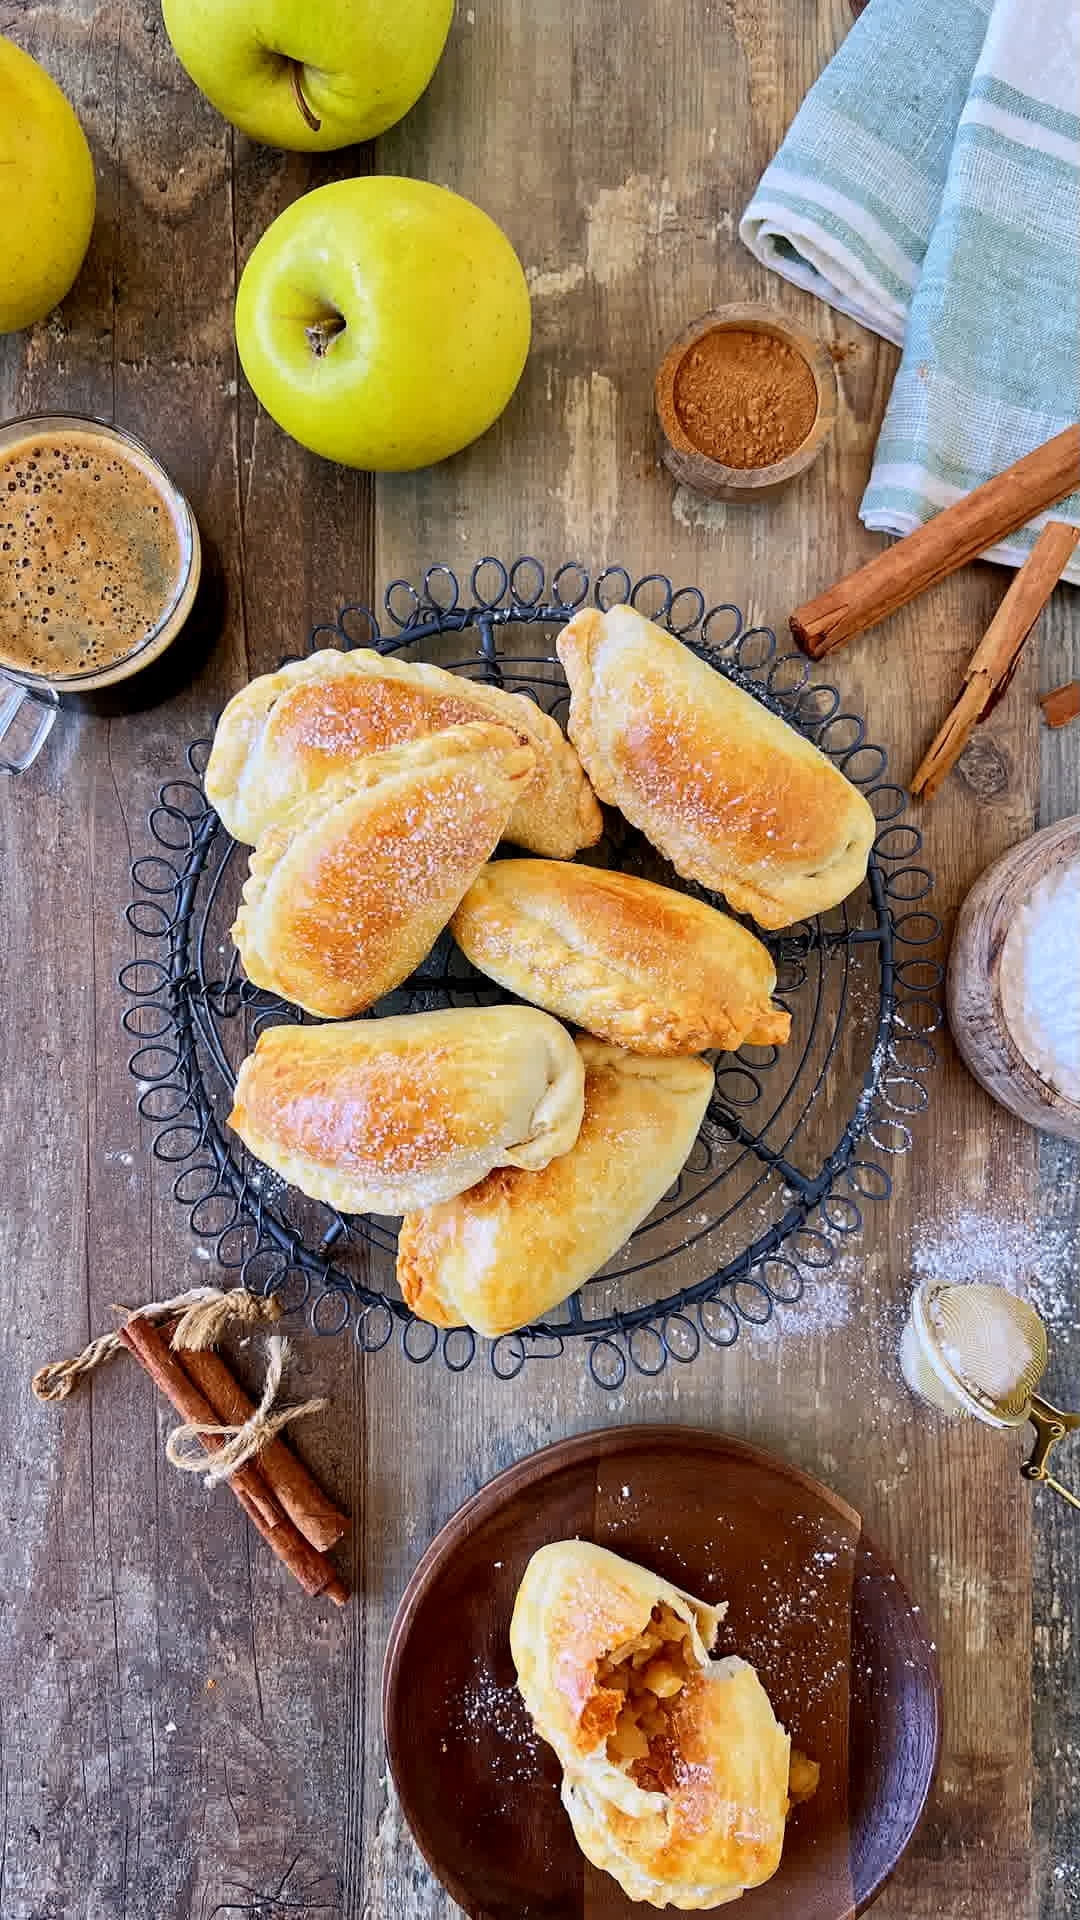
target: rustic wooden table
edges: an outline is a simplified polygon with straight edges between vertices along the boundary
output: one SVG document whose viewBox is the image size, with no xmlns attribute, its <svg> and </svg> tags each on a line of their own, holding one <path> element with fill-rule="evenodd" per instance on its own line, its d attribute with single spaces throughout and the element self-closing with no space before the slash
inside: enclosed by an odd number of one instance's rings
<svg viewBox="0 0 1080 1920">
<path fill-rule="evenodd" d="M 0 789 L 4 1041 L 0 1325 L 4 1360 L 1 1911 L 5 1920 L 200 1920 L 235 1914 L 416 1920 L 452 1911 L 416 1855 L 385 1774 L 378 1706 L 381 1653 L 396 1598 L 430 1533 L 490 1474 L 548 1439 L 608 1421 L 683 1419 L 731 1429 L 817 1472 L 860 1509 L 924 1603 L 941 1653 L 948 1724 L 930 1814 L 877 1911 L 909 1920 L 1056 1920 L 1080 1903 L 1075 1805 L 1080 1729 L 1075 1518 L 1017 1478 L 1017 1447 L 969 1424 L 950 1432 L 915 1407 L 897 1380 L 891 1312 L 928 1249 L 962 1246 L 985 1270 L 1039 1264 L 1052 1227 L 1059 1253 L 1077 1213 L 1077 1160 L 996 1110 L 951 1058 L 937 1075 L 914 1153 L 844 1276 L 766 1334 L 605 1399 L 571 1356 L 502 1386 L 480 1365 L 460 1379 L 389 1352 L 363 1362 L 350 1342 L 304 1341 L 305 1385 L 334 1395 L 333 1413 L 306 1429 L 305 1450 L 356 1519 L 349 1571 L 358 1597 L 343 1618 L 303 1601 L 222 1491 L 211 1497 L 162 1465 L 163 1412 L 142 1373 L 119 1364 L 61 1410 L 39 1409 L 27 1390 L 32 1369 L 110 1323 L 109 1303 L 166 1296 L 207 1277 L 135 1113 L 115 977 L 131 951 L 122 911 L 155 789 L 233 689 L 298 643 L 311 623 L 425 561 L 529 550 L 662 569 L 779 626 L 792 605 L 876 548 L 855 513 L 895 359 L 891 349 L 763 275 L 734 238 L 739 212 L 807 87 L 850 23 L 848 0 L 732 0 L 722 6 L 462 0 L 444 61 L 423 103 L 376 148 L 313 161 L 250 147 L 196 94 L 173 59 L 153 0 L 0 1 L 0 26 L 45 61 L 77 105 L 94 147 L 101 203 L 93 246 L 75 293 L 45 325 L 0 342 L 0 406 L 91 410 L 131 427 L 154 446 L 193 500 L 212 564 L 202 608 L 166 679 L 67 706 L 37 767 Z M 475 196 L 508 230 L 529 268 L 535 300 L 535 347 L 519 393 L 496 430 L 447 467 L 378 482 L 309 458 L 258 411 L 236 364 L 231 312 L 238 270 L 269 219 L 311 185 L 371 167 L 433 178 Z M 676 494 L 654 459 L 650 375 L 663 344 L 688 318 L 721 300 L 775 299 L 837 344 L 842 401 L 835 443 L 804 483 L 765 509 L 710 507 Z M 1033 691 L 1079 671 L 1077 595 L 1061 590 L 1009 699 L 989 725 L 1008 777 L 982 802 L 954 777 L 927 818 L 927 847 L 946 921 L 980 868 L 1035 826 L 1080 805 L 1076 735 L 1040 740 Z M 907 778 L 1005 584 L 986 567 L 971 569 L 835 661 L 835 676 Z M 1080 1393 L 1080 1354 L 1059 1336 L 1050 1391 Z"/>
</svg>

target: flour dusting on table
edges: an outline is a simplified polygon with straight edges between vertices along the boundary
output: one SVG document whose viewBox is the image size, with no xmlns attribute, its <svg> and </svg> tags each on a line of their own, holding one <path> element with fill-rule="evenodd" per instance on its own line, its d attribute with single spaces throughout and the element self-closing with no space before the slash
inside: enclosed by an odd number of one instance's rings
<svg viewBox="0 0 1080 1920">
<path fill-rule="evenodd" d="M 1080 1245 L 1072 1222 L 1038 1217 L 1038 1200 L 1033 1197 L 1030 1214 L 1002 1213 L 972 1208 L 958 1208 L 935 1221 L 917 1224 L 912 1237 L 912 1277 L 919 1282 L 962 1284 L 978 1281 L 996 1282 L 1029 1300 L 1042 1317 L 1053 1340 L 1067 1343 L 1075 1328 L 1080 1304 Z"/>
</svg>

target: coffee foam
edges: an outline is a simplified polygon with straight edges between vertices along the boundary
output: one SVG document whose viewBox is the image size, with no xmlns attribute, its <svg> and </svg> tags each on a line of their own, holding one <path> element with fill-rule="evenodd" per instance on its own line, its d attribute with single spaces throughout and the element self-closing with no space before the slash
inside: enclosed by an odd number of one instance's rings
<svg viewBox="0 0 1080 1920">
<path fill-rule="evenodd" d="M 116 664 L 132 653 L 155 627 L 176 597 L 182 575 L 183 539 L 174 508 L 151 468 L 116 442 L 74 428 L 31 435 L 0 453 L 0 662 L 17 670 L 55 677 L 90 672 Z"/>
</svg>

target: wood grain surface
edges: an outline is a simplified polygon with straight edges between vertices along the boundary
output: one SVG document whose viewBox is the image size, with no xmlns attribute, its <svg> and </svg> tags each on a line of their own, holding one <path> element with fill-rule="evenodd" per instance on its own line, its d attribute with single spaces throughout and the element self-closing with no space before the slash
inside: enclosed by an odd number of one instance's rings
<svg viewBox="0 0 1080 1920">
<path fill-rule="evenodd" d="M 77 104 L 96 157 L 100 209 L 87 268 L 57 316 L 0 344 L 0 402 L 6 415 L 42 406 L 101 411 L 145 437 L 192 499 L 211 563 L 197 619 L 161 673 L 66 708 L 37 767 L 0 788 L 0 912 L 4 1044 L 0 1237 L 4 1521 L 0 1670 L 3 1781 L 2 1920 L 442 1920 L 454 1911 L 412 1847 L 387 1779 L 379 1721 L 379 1675 L 387 1628 L 408 1576 L 435 1529 L 491 1474 L 545 1441 L 607 1421 L 686 1421 L 729 1429 L 815 1472 L 855 1506 L 925 1608 L 944 1670 L 946 1730 L 941 1774 L 927 1820 L 876 1910 L 884 1920 L 1061 1920 L 1080 1899 L 1076 1805 L 1080 1720 L 1077 1534 L 1064 1504 L 1021 1485 L 1013 1444 L 974 1426 L 946 1429 L 907 1398 L 895 1364 L 900 1310 L 920 1248 L 965 1210 L 1068 1229 L 1080 1216 L 1078 1156 L 1005 1115 L 948 1058 L 891 1201 L 835 1276 L 738 1348 L 602 1398 L 572 1357 L 501 1386 L 479 1365 L 461 1379 L 388 1353 L 362 1362 L 351 1343 L 301 1339 L 297 1388 L 333 1395 L 333 1412 L 306 1425 L 297 1445 L 355 1522 L 341 1565 L 358 1596 L 343 1617 L 303 1600 L 239 1515 L 227 1488 L 209 1496 L 161 1458 L 168 1417 L 137 1368 L 118 1361 L 59 1411 L 30 1401 L 30 1373 L 110 1323 L 109 1303 L 162 1297 L 207 1277 L 135 1110 L 115 977 L 132 949 L 122 911 L 155 790 L 233 689 L 295 647 L 312 621 L 429 561 L 523 551 L 662 569 L 772 624 L 879 547 L 855 516 L 896 354 L 765 274 L 734 239 L 739 212 L 807 87 L 850 23 L 848 0 L 726 0 L 722 7 L 515 0 L 463 3 L 429 94 L 377 148 L 310 161 L 254 148 L 223 123 L 175 65 L 153 0 L 0 1 L 0 27 L 43 60 Z M 531 271 L 535 345 L 522 387 L 499 425 L 463 457 L 426 474 L 371 480 L 308 457 L 259 412 L 238 371 L 230 320 L 238 270 L 270 218 L 309 186 L 374 165 L 460 187 L 503 223 Z M 730 300 L 774 299 L 836 347 L 842 401 L 833 440 L 809 475 L 765 509 L 744 509 L 677 494 L 656 460 L 650 384 L 663 346 L 693 315 Z M 957 778 L 927 812 L 927 853 L 946 920 L 981 868 L 1034 827 L 1080 805 L 1075 731 L 1041 737 L 1034 692 L 1080 671 L 1076 592 L 1060 589 L 1012 690 L 985 730 L 999 757 L 986 799 Z M 906 779 L 1005 588 L 1000 572 L 981 566 L 958 575 L 837 658 L 834 677 Z M 1080 1390 L 1080 1346 L 1059 1342 L 1046 1389 L 1065 1404 Z"/>
</svg>

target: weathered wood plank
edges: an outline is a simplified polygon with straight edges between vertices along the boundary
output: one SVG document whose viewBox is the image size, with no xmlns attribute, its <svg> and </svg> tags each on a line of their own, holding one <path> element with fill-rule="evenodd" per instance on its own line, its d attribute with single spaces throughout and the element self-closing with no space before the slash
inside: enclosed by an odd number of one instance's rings
<svg viewBox="0 0 1080 1920">
<path fill-rule="evenodd" d="M 121 1364 L 60 1413 L 37 1410 L 24 1391 L 32 1367 L 107 1323 L 110 1300 L 159 1296 L 205 1277 L 162 1169 L 150 1166 L 117 1031 L 129 843 L 141 848 L 152 794 L 227 695 L 338 604 L 429 560 L 523 550 L 662 568 L 779 625 L 790 606 L 875 548 L 853 513 L 894 363 L 890 350 L 767 279 L 732 238 L 741 206 L 807 85 L 849 23 L 843 0 L 741 1 L 718 13 L 608 6 L 581 17 L 562 0 L 462 8 L 429 95 L 377 152 L 380 170 L 415 172 L 469 192 L 505 225 L 533 273 L 537 344 L 520 393 L 499 426 L 466 456 L 423 477 L 382 480 L 372 484 L 307 457 L 257 412 L 235 364 L 230 315 L 238 268 L 267 220 L 308 185 L 369 164 L 360 151 L 316 163 L 254 149 L 228 131 L 176 68 L 151 0 L 0 10 L 0 25 L 42 56 L 79 105 L 96 150 L 102 205 L 88 270 L 57 321 L 0 344 L 0 399 L 8 412 L 49 404 L 111 412 L 147 438 L 191 494 L 212 559 L 203 660 L 187 642 L 176 682 L 67 710 L 37 769 L 0 789 L 0 962 L 8 1044 L 0 1101 L 7 1153 L 0 1235 L 9 1541 L 0 1654 L 5 1823 L 0 1889 L 3 1920 L 187 1920 L 237 1912 L 425 1920 L 454 1911 L 418 1860 L 386 1782 L 377 1709 L 382 1644 L 401 1587 L 432 1531 L 488 1475 L 549 1438 L 613 1419 L 700 1419 L 776 1447 L 850 1497 L 925 1601 L 942 1654 L 949 1722 L 943 1773 L 930 1819 L 878 1911 L 922 1920 L 1026 1920 L 1037 1912 L 1029 1847 L 1030 1504 L 1009 1446 L 976 1428 L 947 1433 L 907 1400 L 894 1363 L 899 1313 L 919 1232 L 965 1201 L 1032 1208 L 1035 1142 L 948 1064 L 895 1192 L 841 1275 L 763 1336 L 607 1400 L 569 1358 L 506 1388 L 478 1367 L 461 1380 L 390 1354 L 362 1363 L 347 1342 L 306 1342 L 304 1385 L 334 1395 L 334 1412 L 301 1442 L 357 1522 L 348 1558 L 359 1597 L 344 1619 L 325 1617 L 292 1592 L 221 1490 L 211 1498 L 158 1463 L 165 1421 L 144 1378 Z M 668 336 L 711 303 L 774 297 L 843 347 L 841 421 L 826 461 L 766 514 L 675 498 L 654 457 L 651 373 Z M 834 675 L 907 777 L 1004 585 L 997 571 L 974 569 L 842 656 Z M 1040 1496 L 1036 1609 L 1038 1849 L 1042 1920 L 1060 1920 L 1075 1901 L 1075 1557 L 1067 1512 Z M 1003 793 L 980 805 L 954 780 L 928 813 L 928 856 L 948 910 L 986 862 L 1034 825 L 1035 713 L 1021 681 L 990 725 L 1010 769 Z M 1077 807 L 1075 746 L 1068 733 L 1044 744 L 1043 818 Z M 1062 592 L 1050 610 L 1043 685 L 1077 672 L 1076 596 Z M 1064 1218 L 1076 1217 L 1075 1172 L 1050 1153 L 1042 1176 Z"/>
<path fill-rule="evenodd" d="M 63 1411 L 41 1411 L 28 1398 L 28 1376 L 42 1356 L 73 1349 L 109 1321 L 109 1302 L 167 1295 L 207 1277 L 136 1114 L 115 975 L 133 949 L 123 916 L 131 848 L 146 849 L 145 816 L 159 781 L 183 770 L 183 748 L 250 673 L 273 663 L 340 599 L 369 590 L 371 482 L 310 459 L 261 418 L 238 373 L 231 323 L 237 272 L 258 230 L 315 178 L 306 161 L 258 152 L 234 137 L 176 67 L 155 5 L 23 10 L 11 25 L 76 100 L 95 151 L 101 206 L 88 268 L 57 319 L 1 345 L 0 388 L 7 412 L 54 405 L 112 416 L 146 438 L 190 495 L 204 534 L 210 589 L 167 674 L 65 709 L 40 764 L 0 793 L 6 926 L 3 999 L 9 1040 L 1 1101 L 8 1141 L 26 1141 L 26 1153 L 9 1153 L 2 1219 L 7 1460 L 13 1461 L 3 1679 L 6 1833 L 0 1906 L 5 1916 L 203 1914 L 273 1888 L 334 1911 L 337 1753 L 323 1733 L 346 1698 L 347 1631 L 284 1584 L 223 1489 L 211 1500 L 160 1462 L 165 1420 L 144 1377 L 121 1363 Z M 361 152 L 320 169 L 319 178 L 366 164 Z M 342 1457 L 349 1464 L 350 1423 L 342 1421 Z M 349 1352 L 327 1356 L 350 1377 Z M 337 1482 L 360 1517 L 363 1498 Z"/>
<path fill-rule="evenodd" d="M 1040 1492 L 1036 1497 L 1033 1591 L 1034 1659 L 1034 1800 L 1037 1873 L 1041 1889 L 1040 1920 L 1067 1920 L 1080 1902 L 1080 1756 L 1080 1581 L 1072 1510 L 1052 1495 Z M 1080 1406 L 1080 1152 L 1065 1142 L 1047 1138 L 1040 1143 L 1040 1195 L 1050 1244 L 1072 1245 L 1071 1292 L 1064 1303 L 1060 1322 L 1072 1332 L 1054 1342 L 1046 1390 L 1056 1405 Z M 1040 825 L 1080 812 L 1080 726 L 1055 732 L 1041 726 Z M 1050 602 L 1041 627 L 1038 684 L 1044 690 L 1080 675 L 1080 594 L 1065 587 Z M 1062 1452 L 1060 1477 L 1073 1487 L 1080 1486 L 1080 1462 L 1074 1452 Z"/>
</svg>

